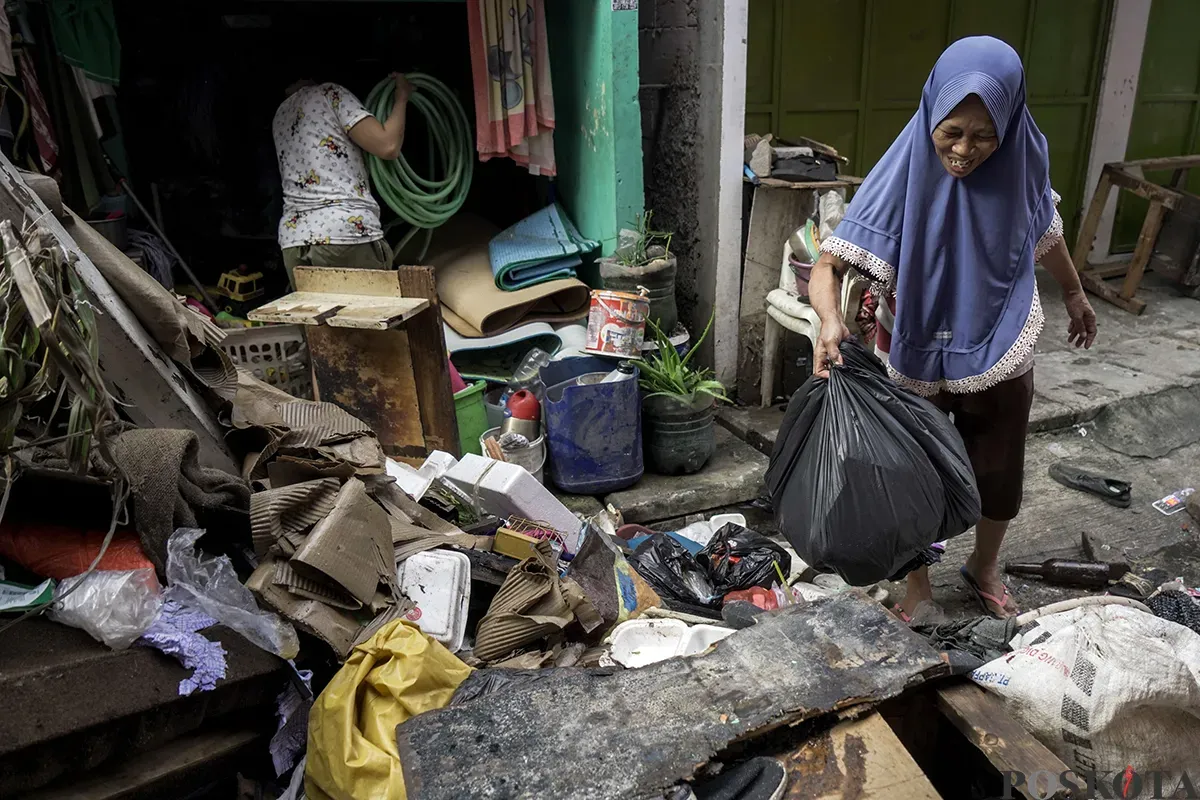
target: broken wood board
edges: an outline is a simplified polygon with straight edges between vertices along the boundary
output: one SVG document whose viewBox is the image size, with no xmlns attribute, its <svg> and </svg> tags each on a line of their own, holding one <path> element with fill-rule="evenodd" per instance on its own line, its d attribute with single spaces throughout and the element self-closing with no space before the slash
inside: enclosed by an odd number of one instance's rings
<svg viewBox="0 0 1200 800">
<path fill-rule="evenodd" d="M 224 441 L 224 434 L 203 398 L 189 383 L 183 372 L 166 354 L 38 195 L 29 188 L 22 175 L 7 158 L 0 154 L 0 178 L 4 191 L 0 191 L 0 219 L 9 219 L 19 230 L 36 220 L 75 260 L 75 269 L 97 307 L 96 327 L 99 338 L 99 365 L 107 389 L 111 392 L 123 415 L 139 427 L 192 430 L 199 439 L 199 459 L 202 465 L 235 474 L 240 473 Z"/>
<path fill-rule="evenodd" d="M 1015 771 L 1027 776 L 1043 771 L 1056 776 L 1068 771 L 1068 767 L 1006 711 L 1001 700 L 973 683 L 965 682 L 939 688 L 936 693 L 938 709 L 968 740 L 980 750 L 996 770 L 1003 774 L 1008 771 Z M 1019 791 L 1026 797 L 1051 798 L 1068 797 L 1064 788 L 1052 794 L 1020 787 Z"/>
<path fill-rule="evenodd" d="M 278 323 L 315 325 L 372 330 L 386 330 L 397 325 L 429 307 L 428 300 L 416 298 L 400 298 L 374 297 L 346 294 L 301 291 L 289 294 L 250 312 L 250 318 L 257 321 Z"/>
<path fill-rule="evenodd" d="M 860 719 L 844 721 L 808 739 L 796 750 L 779 758 L 788 772 L 788 784 L 784 800 L 895 800 L 941 800 L 941 797 L 880 713 L 872 712 Z"/>
<path fill-rule="evenodd" d="M 801 607 L 791 607 L 762 615 L 759 623 L 720 642 L 707 655 L 672 659 L 639 669 L 616 672 L 567 668 L 548 670 L 543 678 L 411 719 L 397 728 L 399 752 L 409 796 L 430 800 L 469 797 L 613 799 L 660 797 L 663 789 L 693 777 L 698 769 L 730 746 L 782 727 L 856 706 L 876 703 L 948 670 L 940 655 L 878 604 L 853 591 Z"/>
<path fill-rule="evenodd" d="M 373 270 L 298 266 L 294 274 L 298 292 L 251 314 L 251 318 L 268 319 L 277 313 L 294 314 L 288 321 L 310 325 L 306 330 L 317 400 L 335 403 L 371 426 L 387 456 L 419 465 L 434 449 L 459 454 L 458 432 L 443 333 L 432 270 L 424 267 L 403 267 L 398 270 Z M 336 305 L 347 297 L 353 299 L 351 305 Z M 284 302 L 299 297 L 297 303 Z"/>
</svg>

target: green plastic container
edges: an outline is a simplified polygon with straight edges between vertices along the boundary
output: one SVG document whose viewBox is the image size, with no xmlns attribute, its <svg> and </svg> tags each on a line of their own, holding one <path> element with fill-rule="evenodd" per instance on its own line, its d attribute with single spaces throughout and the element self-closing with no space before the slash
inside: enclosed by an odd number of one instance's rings
<svg viewBox="0 0 1200 800">
<path fill-rule="evenodd" d="M 484 397 L 487 381 L 481 380 L 454 395 L 455 405 L 460 441 L 460 450 L 463 455 L 470 453 L 481 455 L 480 438 L 489 427 Z"/>
</svg>

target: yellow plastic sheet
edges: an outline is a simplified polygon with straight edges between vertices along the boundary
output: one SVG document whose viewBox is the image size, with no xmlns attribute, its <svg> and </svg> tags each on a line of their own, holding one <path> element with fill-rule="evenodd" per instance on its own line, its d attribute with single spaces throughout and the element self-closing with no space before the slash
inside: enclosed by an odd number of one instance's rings
<svg viewBox="0 0 1200 800">
<path fill-rule="evenodd" d="M 314 703 L 309 720 L 305 791 L 310 800 L 407 800 L 396 742 L 395 727 L 413 716 L 446 706 L 460 683 L 466 679 L 472 670 L 442 645 L 402 619 L 383 626 L 369 641 L 355 648 L 348 660 Z"/>
</svg>

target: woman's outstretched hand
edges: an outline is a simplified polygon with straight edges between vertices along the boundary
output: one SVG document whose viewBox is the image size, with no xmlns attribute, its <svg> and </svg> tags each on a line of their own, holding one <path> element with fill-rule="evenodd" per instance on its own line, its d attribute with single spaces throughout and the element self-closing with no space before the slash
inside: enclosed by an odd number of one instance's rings
<svg viewBox="0 0 1200 800">
<path fill-rule="evenodd" d="M 1064 296 L 1064 301 L 1069 317 L 1068 342 L 1076 347 L 1090 348 L 1094 341 L 1097 333 L 1096 315 L 1084 291 L 1080 290 L 1067 292 Z"/>
<path fill-rule="evenodd" d="M 828 379 L 829 375 L 829 365 L 834 364 L 841 364 L 840 344 L 851 335 L 846 325 L 840 321 L 823 322 L 820 333 L 815 346 L 813 366 L 814 376 Z"/>
</svg>

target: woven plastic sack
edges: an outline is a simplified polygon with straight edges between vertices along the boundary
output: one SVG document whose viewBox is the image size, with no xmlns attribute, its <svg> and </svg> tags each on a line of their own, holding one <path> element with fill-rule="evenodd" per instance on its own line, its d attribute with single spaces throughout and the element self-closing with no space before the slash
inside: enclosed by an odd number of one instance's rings
<svg viewBox="0 0 1200 800">
<path fill-rule="evenodd" d="M 929 545 L 960 535 L 974 525 L 980 517 L 980 498 L 963 441 L 947 416 L 927 401 L 903 390 L 889 379 L 881 362 L 854 340 L 847 340 L 840 346 L 844 364 L 831 368 L 829 380 L 813 377 L 793 396 L 779 430 L 765 480 L 779 527 L 803 560 L 819 570 L 837 572 L 848 584 L 862 586 L 897 576 Z"/>
<path fill-rule="evenodd" d="M 985 664 L 970 675 L 977 684 L 1002 698 L 1008 712 L 1066 764 L 1076 770 L 1121 771 L 1132 765 L 1142 777 L 1153 770 L 1174 773 L 1184 769 L 1194 776 L 1200 765 L 1200 635 L 1181 625 L 1124 605 L 1086 606 L 1044 617 L 1023 628 L 1010 644 L 1013 652 Z M 1163 780 L 1165 786 L 1176 786 L 1175 782 Z"/>
</svg>

